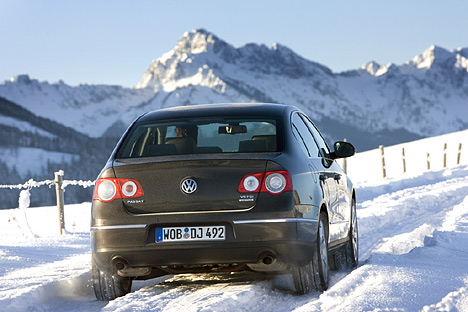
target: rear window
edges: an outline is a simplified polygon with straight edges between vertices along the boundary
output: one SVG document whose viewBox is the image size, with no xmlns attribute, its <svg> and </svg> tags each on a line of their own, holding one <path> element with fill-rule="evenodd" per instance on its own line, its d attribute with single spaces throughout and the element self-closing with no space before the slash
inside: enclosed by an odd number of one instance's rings
<svg viewBox="0 0 468 312">
<path fill-rule="evenodd" d="M 134 125 L 120 147 L 116 158 L 131 158 L 186 154 L 237 153 L 251 153 L 274 152 L 278 151 L 282 148 L 279 140 L 278 121 L 274 119 L 241 119 L 237 118 L 229 119 L 223 118 L 219 120 L 190 120 L 167 122 L 159 122 Z"/>
</svg>

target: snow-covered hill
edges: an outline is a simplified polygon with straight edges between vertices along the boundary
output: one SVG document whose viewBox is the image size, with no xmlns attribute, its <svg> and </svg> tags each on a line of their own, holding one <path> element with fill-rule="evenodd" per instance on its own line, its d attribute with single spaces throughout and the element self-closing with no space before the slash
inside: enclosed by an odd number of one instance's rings
<svg viewBox="0 0 468 312">
<path fill-rule="evenodd" d="M 466 130 L 420 140 L 384 147 L 384 161 L 386 178 L 396 178 L 407 177 L 413 175 L 418 175 L 428 170 L 439 170 L 456 166 L 459 164 L 468 164 L 468 130 Z M 353 181 L 358 181 L 363 182 L 369 180 L 378 179 L 383 177 L 381 150 L 377 149 L 367 151 L 358 153 L 354 156 L 347 159 L 347 172 Z"/>
<path fill-rule="evenodd" d="M 169 276 L 143 282 L 135 282 L 132 293 L 108 303 L 99 302 L 95 299 L 90 280 L 89 203 L 65 206 L 66 235 L 58 236 L 57 212 L 55 207 L 29 208 L 25 213 L 18 209 L 0 211 L 0 233 L 2 240 L 0 251 L 0 306 L 2 311 L 227 311 L 422 311 L 468 311 L 468 274 L 466 268 L 468 251 L 468 166 L 461 166 L 449 169 L 430 172 L 409 178 L 368 181 L 364 184 L 357 183 L 358 215 L 360 239 L 360 264 L 350 275 L 343 272 L 332 272 L 330 289 L 321 294 L 317 293 L 301 296 L 291 294 L 292 281 L 287 275 L 276 278 L 241 273 L 229 275 L 190 274 L 178 276 Z"/>
</svg>

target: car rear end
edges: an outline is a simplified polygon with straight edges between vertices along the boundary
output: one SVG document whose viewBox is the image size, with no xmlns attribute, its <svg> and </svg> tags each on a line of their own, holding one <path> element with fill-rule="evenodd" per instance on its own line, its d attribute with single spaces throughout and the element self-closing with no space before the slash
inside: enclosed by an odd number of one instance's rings
<svg viewBox="0 0 468 312">
<path fill-rule="evenodd" d="M 177 110 L 146 115 L 133 124 L 121 141 L 97 181 L 93 201 L 91 230 L 93 249 L 93 261 L 99 269 L 110 274 L 117 272 L 120 276 L 145 279 L 168 273 L 227 271 L 250 269 L 261 271 L 278 271 L 287 270 L 289 264 L 305 264 L 311 256 L 310 242 L 298 239 L 298 224 L 295 211 L 292 178 L 287 166 L 280 161 L 284 149 L 283 116 L 278 109 L 268 115 L 254 110 L 247 114 L 242 109 L 224 110 L 210 108 L 181 113 Z"/>
</svg>

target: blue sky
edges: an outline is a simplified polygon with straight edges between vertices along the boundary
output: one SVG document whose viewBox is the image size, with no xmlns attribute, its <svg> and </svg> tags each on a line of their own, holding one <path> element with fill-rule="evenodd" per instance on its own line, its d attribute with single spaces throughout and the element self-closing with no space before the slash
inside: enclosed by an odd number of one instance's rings
<svg viewBox="0 0 468 312">
<path fill-rule="evenodd" d="M 158 1 L 140 0 L 136 1 L 104 0 L 93 1 L 49 0 L 0 0 L 0 82 L 19 74 L 27 74 L 36 79 L 53 83 L 61 79 L 66 83 L 76 85 L 80 83 L 99 84 L 114 84 L 130 87 L 136 84 L 151 61 L 174 47 L 178 39 L 184 32 L 199 28 L 204 28 L 236 47 L 252 42 L 270 46 L 276 42 L 287 46 L 303 57 L 329 67 L 336 72 L 358 68 L 366 62 L 374 60 L 381 64 L 394 63 L 399 64 L 404 63 L 434 44 L 450 50 L 460 47 L 468 47 L 468 1 L 461 0 L 437 1 L 433 0 L 351 1 L 275 1 L 244 1 L 200 0 Z"/>
</svg>

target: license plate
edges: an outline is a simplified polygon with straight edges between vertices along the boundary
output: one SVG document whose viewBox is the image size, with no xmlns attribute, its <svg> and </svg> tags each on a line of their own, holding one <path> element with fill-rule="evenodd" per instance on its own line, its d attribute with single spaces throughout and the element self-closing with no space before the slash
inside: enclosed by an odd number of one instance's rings
<svg viewBox="0 0 468 312">
<path fill-rule="evenodd" d="M 177 242 L 200 241 L 218 241 L 225 240 L 225 226 L 200 226 L 196 227 L 178 227 L 156 228 L 156 243 L 169 242 Z"/>
</svg>

